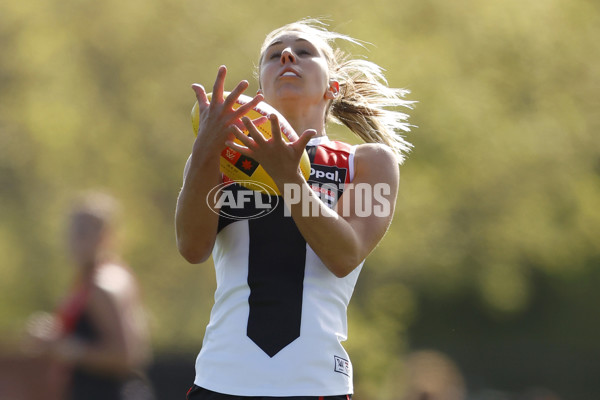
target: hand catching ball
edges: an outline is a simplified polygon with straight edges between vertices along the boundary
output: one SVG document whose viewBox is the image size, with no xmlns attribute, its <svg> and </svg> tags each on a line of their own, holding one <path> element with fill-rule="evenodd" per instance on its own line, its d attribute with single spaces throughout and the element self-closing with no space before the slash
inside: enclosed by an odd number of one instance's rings
<svg viewBox="0 0 600 400">
<path fill-rule="evenodd" d="M 221 154 L 220 161 L 220 170 L 226 177 L 233 181 L 240 183 L 242 186 L 269 194 L 282 195 L 272 179 L 257 161 L 249 157 L 243 155 L 230 147 L 226 147 Z M 279 112 L 265 102 L 261 102 L 246 113 L 246 116 L 252 120 L 272 114 L 277 115 L 281 130 L 283 139 L 288 142 L 297 140 L 298 137 L 291 126 Z M 299 167 L 305 179 L 308 179 L 310 172 L 310 163 L 308 155 L 305 149 L 300 161 Z M 193 106 L 191 113 L 192 125 L 196 136 L 199 128 L 199 116 L 198 101 Z M 268 119 L 266 121 L 258 125 L 257 128 L 263 135 L 267 139 L 272 138 L 271 123 Z M 249 102 L 251 98 L 243 94 L 238 97 L 233 107 L 235 109 Z M 238 139 L 234 139 L 237 144 L 243 145 Z M 248 135 L 248 130 L 244 128 L 243 133 Z M 211 94 L 206 95 L 210 101 Z M 225 92 L 224 94 L 225 98 L 229 93 Z"/>
</svg>

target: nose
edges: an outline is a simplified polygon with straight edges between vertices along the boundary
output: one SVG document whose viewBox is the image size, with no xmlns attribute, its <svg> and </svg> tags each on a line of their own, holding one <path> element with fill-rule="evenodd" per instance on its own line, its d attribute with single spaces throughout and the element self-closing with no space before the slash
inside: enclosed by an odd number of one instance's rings
<svg viewBox="0 0 600 400">
<path fill-rule="evenodd" d="M 288 62 L 293 63 L 295 63 L 296 59 L 295 55 L 294 54 L 290 48 L 288 47 L 283 50 L 281 54 L 281 63 L 284 64 Z"/>
</svg>

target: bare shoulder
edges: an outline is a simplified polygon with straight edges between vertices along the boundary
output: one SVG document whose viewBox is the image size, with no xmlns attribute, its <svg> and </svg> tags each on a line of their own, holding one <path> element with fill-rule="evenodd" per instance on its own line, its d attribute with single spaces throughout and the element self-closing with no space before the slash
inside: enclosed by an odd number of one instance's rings
<svg viewBox="0 0 600 400">
<path fill-rule="evenodd" d="M 104 298 L 104 301 L 111 301 L 120 303 L 131 296 L 136 290 L 136 284 L 135 279 L 129 270 L 125 267 L 118 264 L 108 263 L 99 267 L 96 273 L 94 281 L 95 293 L 98 297 Z"/>
<path fill-rule="evenodd" d="M 396 156 L 392 149 L 383 144 L 375 143 L 366 143 L 358 146 L 355 155 L 355 167 L 357 176 L 376 174 L 382 176 L 389 176 L 393 177 L 398 175 L 398 164 Z"/>
</svg>

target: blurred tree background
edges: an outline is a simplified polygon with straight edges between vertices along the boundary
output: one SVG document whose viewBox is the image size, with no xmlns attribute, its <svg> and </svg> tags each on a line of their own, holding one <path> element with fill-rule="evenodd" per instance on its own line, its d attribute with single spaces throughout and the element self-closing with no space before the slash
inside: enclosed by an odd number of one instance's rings
<svg viewBox="0 0 600 400">
<path fill-rule="evenodd" d="M 354 362 L 357 399 L 400 399 L 411 384 L 410 354 L 427 348 L 448 356 L 463 375 L 468 398 L 495 398 L 544 386 L 565 399 L 598 399 L 600 395 L 600 264 L 600 141 L 592 135 L 600 129 L 600 4 L 592 0 L 503 0 L 307 1 L 294 3 L 265 1 L 67 0 L 5 1 L 0 3 L 0 333 L 6 343 L 18 337 L 29 314 L 38 309 L 51 310 L 67 289 L 73 272 L 65 255 L 64 215 L 74 194 L 85 189 L 105 189 L 121 200 L 124 210 L 119 248 L 139 277 L 150 316 L 156 363 L 184 364 L 186 386 L 193 378 L 193 360 L 199 349 L 213 299 L 214 275 L 211 265 L 188 265 L 177 253 L 174 238 L 174 209 L 185 162 L 194 139 L 188 114 L 195 99 L 190 86 L 195 81 L 211 87 L 219 64 L 228 65 L 228 89 L 244 78 L 251 81 L 250 93 L 258 88 L 252 76 L 263 37 L 274 28 L 304 17 L 327 17 L 330 28 L 374 44 L 346 49 L 363 55 L 385 68 L 391 86 L 408 88 L 418 104 L 411 113 L 413 152 L 401 170 L 402 180 L 394 224 L 385 239 L 367 261 L 350 307 L 350 338 L 347 345 Z M 348 137 L 340 126 L 330 127 L 331 136 Z M 188 387 L 176 388 L 181 398 Z"/>
</svg>

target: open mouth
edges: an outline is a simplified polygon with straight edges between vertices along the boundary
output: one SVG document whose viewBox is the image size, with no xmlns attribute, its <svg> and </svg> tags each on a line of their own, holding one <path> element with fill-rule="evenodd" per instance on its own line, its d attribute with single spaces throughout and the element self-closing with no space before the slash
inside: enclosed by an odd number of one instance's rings
<svg viewBox="0 0 600 400">
<path fill-rule="evenodd" d="M 288 70 L 284 72 L 279 76 L 282 77 L 299 77 L 299 76 L 296 72 L 289 70 Z"/>
</svg>

